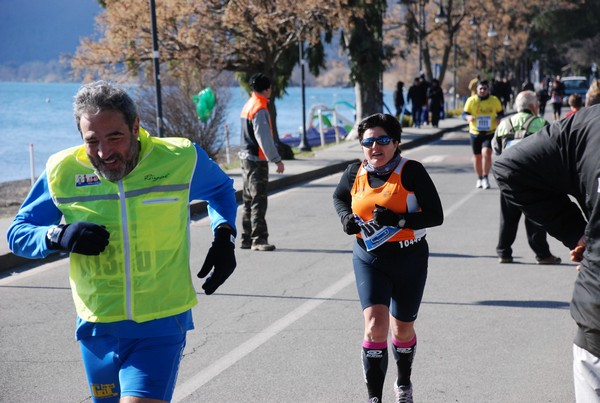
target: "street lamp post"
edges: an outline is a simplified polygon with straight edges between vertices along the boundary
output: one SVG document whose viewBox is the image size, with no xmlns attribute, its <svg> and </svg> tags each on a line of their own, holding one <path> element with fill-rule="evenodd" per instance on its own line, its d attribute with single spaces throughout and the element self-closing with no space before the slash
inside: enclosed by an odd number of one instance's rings
<svg viewBox="0 0 600 403">
<path fill-rule="evenodd" d="M 473 36 L 472 36 L 474 47 L 474 70 L 477 71 L 478 69 L 478 49 L 479 33 L 478 29 L 479 25 L 479 23 L 475 17 L 472 17 L 469 23 L 473 30 Z"/>
<path fill-rule="evenodd" d="M 504 37 L 503 41 L 504 53 L 504 72 L 503 74 L 506 78 L 508 75 L 508 67 L 507 54 L 508 48 L 511 44 L 510 36 L 507 33 Z"/>
<path fill-rule="evenodd" d="M 303 46 L 303 42 L 301 39 L 299 42 L 299 55 L 301 74 L 301 89 L 302 111 L 302 129 L 301 140 L 299 146 L 299 151 L 311 151 L 312 149 L 307 139 L 306 126 L 306 114 L 305 91 L 305 64 Z"/>
<path fill-rule="evenodd" d="M 488 38 L 491 38 L 491 50 L 492 72 L 492 79 L 495 79 L 496 72 L 495 57 L 495 39 L 498 35 L 497 31 L 494 28 L 493 23 L 491 23 L 487 34 Z"/>
<path fill-rule="evenodd" d="M 426 0 L 419 0 L 418 4 L 419 8 L 418 10 L 419 16 L 419 22 L 418 20 L 419 28 L 419 76 L 422 72 L 423 58 L 423 45 L 426 26 L 425 19 L 425 13 L 424 8 Z"/>
<path fill-rule="evenodd" d="M 410 9 L 410 14 L 415 17 L 415 21 L 417 26 L 418 44 L 418 74 L 420 74 L 423 68 L 423 48 L 426 25 L 425 22 L 425 5 L 428 0 L 399 0 L 400 5 L 406 9 Z M 416 3 L 416 11 L 412 8 Z"/>
<path fill-rule="evenodd" d="M 453 37 L 453 86 L 454 90 L 453 97 L 453 109 L 457 110 L 457 99 L 458 95 L 457 88 L 457 42 L 455 37 Z"/>
<path fill-rule="evenodd" d="M 453 97 L 453 109 L 456 109 L 456 97 L 457 75 L 457 70 L 456 66 L 457 60 L 457 53 L 456 55 L 457 48 L 455 35 L 453 34 L 452 38 L 453 46 L 453 92 L 454 90 Z M 439 12 L 435 17 L 435 22 L 439 24 L 447 23 L 448 17 L 444 10 L 443 6 L 440 2 L 440 8 Z"/>
<path fill-rule="evenodd" d="M 151 25 L 153 45 L 153 54 L 155 81 L 156 102 L 157 114 L 157 123 L 158 137 L 163 137 L 162 103 L 161 96 L 160 67 L 158 46 L 156 21 L 155 4 L 155 0 L 149 0 L 150 11 L 151 15 Z"/>
</svg>

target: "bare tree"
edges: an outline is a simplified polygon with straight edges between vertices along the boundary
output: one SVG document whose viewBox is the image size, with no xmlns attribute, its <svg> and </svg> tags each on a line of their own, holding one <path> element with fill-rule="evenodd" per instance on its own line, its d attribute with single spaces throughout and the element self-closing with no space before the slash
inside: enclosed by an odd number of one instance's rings
<svg viewBox="0 0 600 403">
<path fill-rule="evenodd" d="M 162 94 L 163 108 L 163 130 L 167 137 L 182 137 L 187 138 L 201 146 L 211 158 L 220 162 L 223 149 L 226 140 L 223 134 L 223 128 L 226 123 L 226 106 L 229 100 L 229 93 L 221 89 L 220 85 L 215 85 L 216 97 L 214 109 L 209 119 L 203 121 L 197 116 L 196 105 L 192 100 L 192 95 L 200 91 L 196 86 L 192 86 L 181 79 L 177 80 L 167 77 L 163 82 Z M 142 126 L 152 133 L 158 133 L 156 118 L 155 89 L 152 82 L 138 86 L 134 92 L 140 115 Z"/>
<path fill-rule="evenodd" d="M 343 0 L 276 0 L 206 0 L 202 2 L 192 2 L 185 0 L 163 0 L 156 11 L 157 20 L 160 27 L 158 34 L 161 61 L 171 76 L 177 79 L 184 76 L 191 66 L 199 71 L 214 71 L 229 70 L 237 73 L 243 86 L 248 76 L 256 72 L 263 72 L 273 78 L 273 98 L 280 97 L 284 94 L 294 67 L 299 61 L 298 46 L 301 40 L 309 43 L 309 55 L 322 55 L 321 32 L 330 32 Z M 124 70 L 132 76 L 139 77 L 143 72 L 148 73 L 152 65 L 152 53 L 148 5 L 140 2 L 129 3 L 116 0 L 107 0 L 105 12 L 97 19 L 102 36 L 98 40 L 84 39 L 72 62 L 75 72 L 81 74 L 111 74 Z M 311 57 L 311 71 L 316 74 L 323 63 L 323 58 Z M 275 102 L 271 102 L 270 106 L 276 137 L 278 137 L 276 122 L 277 115 Z M 326 19 L 325 15 L 332 15 L 332 20 Z"/>
</svg>

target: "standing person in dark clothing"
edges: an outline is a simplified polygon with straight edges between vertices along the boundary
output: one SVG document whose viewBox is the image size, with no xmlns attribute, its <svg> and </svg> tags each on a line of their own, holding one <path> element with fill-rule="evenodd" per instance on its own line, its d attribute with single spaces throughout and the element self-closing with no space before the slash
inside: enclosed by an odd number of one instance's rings
<svg viewBox="0 0 600 403">
<path fill-rule="evenodd" d="M 552 104 L 553 108 L 553 117 L 555 121 L 560 119 L 562 105 L 563 101 L 564 91 L 564 86 L 560 80 L 560 76 L 556 76 L 556 77 L 552 82 L 551 86 L 549 90 L 550 100 Z"/>
<path fill-rule="evenodd" d="M 393 95 L 395 108 L 396 110 L 396 118 L 400 120 L 401 122 L 401 117 L 403 113 L 405 103 L 404 94 L 404 84 L 402 81 L 398 81 Z"/>
<path fill-rule="evenodd" d="M 538 103 L 536 94 L 532 91 L 521 91 L 515 99 L 515 107 L 518 111 L 515 115 L 504 118 L 497 127 L 492 142 L 493 148 L 499 156 L 505 149 L 521 140 L 515 138 L 515 133 L 521 130 L 525 131 L 522 136 L 526 137 L 535 133 L 549 123 L 543 118 L 538 116 Z M 519 223 L 522 213 L 517 207 L 509 203 L 501 193 L 500 198 L 500 226 L 498 243 L 496 249 L 499 259 L 499 263 L 513 263 L 512 246 L 516 238 Z M 537 224 L 525 217 L 525 228 L 529 245 L 535 253 L 537 263 L 544 265 L 561 263 L 561 259 L 551 254 L 547 239 L 545 230 Z"/>
<path fill-rule="evenodd" d="M 443 221 L 442 205 L 434 184 L 421 163 L 403 158 L 400 154 L 401 125 L 392 115 L 376 114 L 365 118 L 358 126 L 358 133 L 364 156 L 363 162 L 352 164 L 345 171 L 333 195 L 335 209 L 341 219 L 344 231 L 349 235 L 356 235 L 353 251 L 353 262 L 357 286 L 364 317 L 364 338 L 362 344 L 362 363 L 370 402 L 381 402 L 388 359 L 388 332 L 392 332 L 392 352 L 397 365 L 398 377 L 394 385 L 397 402 L 413 403 L 411 375 L 417 340 L 414 327 L 426 282 L 429 250 L 425 237 L 426 228 L 441 225 Z"/>
<path fill-rule="evenodd" d="M 407 101 L 411 102 L 411 106 L 413 122 L 413 126 L 420 129 L 422 122 L 422 111 L 424 106 L 426 102 L 426 87 L 421 83 L 421 79 L 417 76 L 414 80 L 413 85 L 409 88 L 407 96 Z"/>
<path fill-rule="evenodd" d="M 425 125 L 430 123 L 429 118 L 429 114 L 430 110 L 429 106 L 428 91 L 430 87 L 431 83 L 426 78 L 425 74 L 421 73 L 420 78 L 420 83 L 421 89 L 424 93 L 424 100 L 423 104 L 422 113 L 421 124 L 425 124 Z"/>
<path fill-rule="evenodd" d="M 284 165 L 276 147 L 273 136 L 271 120 L 268 109 L 268 104 L 271 93 L 271 80 L 260 72 L 250 77 L 249 84 L 252 91 L 251 96 L 244 106 L 241 113 L 241 135 L 239 156 L 243 175 L 243 204 L 241 248 L 259 251 L 271 251 L 275 249 L 274 245 L 268 243 L 268 230 L 265 218 L 267 207 L 268 163 L 270 161 L 276 164 L 276 173 L 284 173 Z"/>
<path fill-rule="evenodd" d="M 503 92 L 503 86 L 502 82 L 495 79 L 492 79 L 490 85 L 490 94 L 496 97 L 500 100 L 502 100 Z"/>
<path fill-rule="evenodd" d="M 600 166 L 598 162 L 598 151 L 600 147 L 600 105 L 584 108 L 572 116 L 556 122 L 508 149 L 494 162 L 494 173 L 500 189 L 509 202 L 521 209 L 527 217 L 543 226 L 551 236 L 555 237 L 570 249 L 571 260 L 578 263 L 578 271 L 572 296 L 570 312 L 578 327 L 573 346 L 573 372 L 576 402 L 600 402 L 600 299 Z"/>
<path fill-rule="evenodd" d="M 429 108 L 431 112 L 431 122 L 433 127 L 436 128 L 438 127 L 442 111 L 444 107 L 444 97 L 443 90 L 440 85 L 439 80 L 433 79 L 430 88 L 429 86 L 428 92 Z"/>
<path fill-rule="evenodd" d="M 537 94 L 539 105 L 539 115 L 543 117 L 545 113 L 545 111 L 546 105 L 549 99 L 548 87 L 546 82 L 545 80 L 541 82 L 541 87 Z"/>
<path fill-rule="evenodd" d="M 512 86 L 510 81 L 507 77 L 503 77 L 501 82 L 502 90 L 501 102 L 502 104 L 503 110 L 507 110 L 508 107 L 510 103 L 512 95 Z"/>
</svg>

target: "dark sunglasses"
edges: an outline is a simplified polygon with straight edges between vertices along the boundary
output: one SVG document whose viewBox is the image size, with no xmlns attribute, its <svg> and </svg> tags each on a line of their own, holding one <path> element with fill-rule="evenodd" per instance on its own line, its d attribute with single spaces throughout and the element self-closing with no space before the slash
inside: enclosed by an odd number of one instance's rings
<svg viewBox="0 0 600 403">
<path fill-rule="evenodd" d="M 384 136 L 374 137 L 363 139 L 360 143 L 363 147 L 367 148 L 371 148 L 375 142 L 379 145 L 385 145 L 389 144 L 392 140 L 393 139 L 389 136 L 385 135 Z"/>
</svg>

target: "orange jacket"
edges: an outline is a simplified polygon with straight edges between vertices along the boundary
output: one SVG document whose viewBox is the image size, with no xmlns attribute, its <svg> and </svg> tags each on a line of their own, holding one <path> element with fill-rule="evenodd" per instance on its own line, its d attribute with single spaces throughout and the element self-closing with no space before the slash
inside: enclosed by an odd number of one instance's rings
<svg viewBox="0 0 600 403">
<path fill-rule="evenodd" d="M 270 160 L 274 162 L 281 161 L 274 144 L 272 125 L 268 109 L 268 99 L 261 95 L 254 92 L 244 106 L 241 113 L 241 132 L 240 147 L 241 151 L 251 156 L 257 157 L 261 160 Z M 254 123 L 256 118 L 263 122 L 267 121 L 267 124 L 259 125 L 258 130 L 263 132 L 257 132 Z"/>
</svg>

